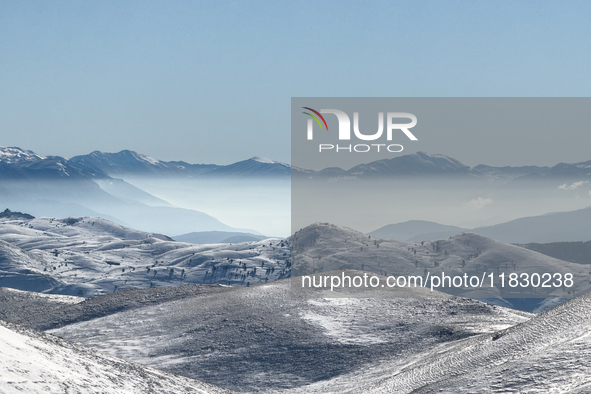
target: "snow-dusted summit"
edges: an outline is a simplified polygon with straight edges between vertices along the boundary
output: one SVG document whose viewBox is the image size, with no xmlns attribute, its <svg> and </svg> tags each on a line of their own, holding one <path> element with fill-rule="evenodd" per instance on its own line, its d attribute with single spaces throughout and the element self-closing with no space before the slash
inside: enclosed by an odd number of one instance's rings
<svg viewBox="0 0 591 394">
<path fill-rule="evenodd" d="M 39 155 L 29 150 L 24 150 L 17 147 L 0 147 L 0 161 L 9 164 L 20 164 L 24 162 L 29 163 L 40 161 L 46 158 Z"/>
<path fill-rule="evenodd" d="M 153 158 L 149 156 L 128 150 L 124 150 L 116 153 L 108 153 L 95 151 L 87 155 L 77 156 L 70 159 L 69 163 L 74 166 L 92 166 L 109 175 L 119 177 L 131 176 L 172 177 L 221 177 L 244 176 L 251 177 L 284 176 L 290 175 L 290 166 L 267 158 L 255 157 L 228 165 L 200 164 L 192 164 L 182 161 L 165 161 Z"/>
</svg>

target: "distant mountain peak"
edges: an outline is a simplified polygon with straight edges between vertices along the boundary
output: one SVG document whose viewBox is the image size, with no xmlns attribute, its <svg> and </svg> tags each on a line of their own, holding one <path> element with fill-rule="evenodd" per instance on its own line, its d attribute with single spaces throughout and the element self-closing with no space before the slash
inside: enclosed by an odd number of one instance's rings
<svg viewBox="0 0 591 394">
<path fill-rule="evenodd" d="M 161 164 L 161 161 L 144 154 L 139 153 L 131 150 L 122 150 L 116 153 L 103 152 L 96 150 L 92 152 L 89 156 L 105 159 L 105 158 L 124 157 L 132 158 L 139 161 L 144 161 L 150 164 L 156 165 Z"/>
<path fill-rule="evenodd" d="M 87 155 L 73 157 L 68 161 L 76 166 L 84 165 L 94 168 L 106 174 L 117 176 L 128 174 L 133 174 L 145 176 L 180 176 L 184 177 L 205 176 L 211 177 L 220 176 L 289 176 L 291 173 L 289 164 L 282 163 L 263 157 L 257 156 L 228 165 L 200 164 L 192 164 L 182 161 L 163 161 L 144 154 L 129 150 L 123 150 L 116 153 L 107 153 L 99 151 L 95 151 Z"/>
<path fill-rule="evenodd" d="M 29 150 L 24 150 L 20 148 L 16 147 L 0 147 L 0 160 L 9 164 L 14 164 L 26 161 L 29 162 L 33 162 L 45 159 L 45 157 L 39 155 Z"/>
<path fill-rule="evenodd" d="M 248 160 L 250 160 L 255 161 L 260 163 L 269 164 L 276 164 L 277 162 L 273 160 L 263 157 L 255 156 Z"/>
<path fill-rule="evenodd" d="M 426 152 L 420 151 L 419 151 L 415 153 L 408 156 L 413 156 L 425 161 L 444 160 L 454 164 L 455 165 L 461 167 L 469 167 L 457 160 L 449 156 L 441 154 L 431 154 Z"/>
<path fill-rule="evenodd" d="M 161 161 L 157 159 L 151 157 L 147 155 L 142 154 L 138 154 L 138 157 L 142 160 L 149 162 L 150 164 L 157 165 L 161 164 Z"/>
</svg>

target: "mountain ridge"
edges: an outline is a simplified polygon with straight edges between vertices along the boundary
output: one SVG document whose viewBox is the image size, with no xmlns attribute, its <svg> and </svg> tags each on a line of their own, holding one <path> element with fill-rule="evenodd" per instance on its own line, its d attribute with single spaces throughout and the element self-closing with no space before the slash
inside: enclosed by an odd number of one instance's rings
<svg viewBox="0 0 591 394">
<path fill-rule="evenodd" d="M 402 241 L 431 241 L 455 236 L 463 232 L 472 232 L 504 242 L 517 244 L 563 242 L 585 242 L 591 240 L 591 206 L 577 210 L 561 212 L 551 212 L 540 215 L 523 217 L 494 225 L 471 228 L 465 228 L 440 224 L 435 222 L 414 220 L 405 222 L 386 225 L 368 233 L 368 235 L 386 239 L 396 239 Z"/>
<path fill-rule="evenodd" d="M 68 162 L 75 167 L 86 165 L 90 165 L 111 176 L 169 176 L 192 177 L 204 176 L 211 177 L 272 176 L 285 176 L 290 175 L 290 165 L 257 156 L 227 165 L 203 164 L 192 164 L 182 161 L 163 161 L 129 150 L 124 150 L 116 153 L 107 153 L 99 151 L 94 151 L 89 154 L 71 157 Z"/>
<path fill-rule="evenodd" d="M 577 163 L 559 163 L 553 166 L 538 166 L 534 165 L 516 166 L 492 166 L 481 164 L 471 167 L 447 155 L 420 152 L 370 162 L 357 165 L 347 170 L 337 167 L 325 168 L 317 171 L 292 166 L 288 164 L 257 156 L 227 165 L 205 164 L 193 164 L 182 161 L 164 161 L 130 150 L 124 150 L 114 153 L 103 152 L 97 150 L 85 155 L 78 155 L 68 159 L 57 156 L 40 156 L 33 152 L 14 147 L 0 148 L 0 175 L 9 176 L 18 176 L 10 171 L 20 167 L 21 176 L 28 171 L 41 170 L 44 166 L 53 175 L 61 171 L 63 177 L 68 171 L 92 178 L 104 178 L 131 175 L 137 176 L 226 177 L 260 176 L 265 177 L 282 177 L 291 175 L 319 179 L 401 177 L 444 176 L 478 178 L 493 180 L 516 180 L 521 181 L 534 180 L 541 181 L 561 179 L 567 181 L 578 179 L 591 179 L 591 160 Z"/>
</svg>

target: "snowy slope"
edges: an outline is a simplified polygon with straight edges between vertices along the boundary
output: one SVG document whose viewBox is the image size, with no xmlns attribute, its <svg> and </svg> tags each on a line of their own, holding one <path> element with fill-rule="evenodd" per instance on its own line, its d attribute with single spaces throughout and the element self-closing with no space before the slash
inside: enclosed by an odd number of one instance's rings
<svg viewBox="0 0 591 394">
<path fill-rule="evenodd" d="M 11 287 L 22 290 L 41 291 L 47 291 L 59 285 L 59 281 L 46 274 L 39 269 L 39 261 L 36 257 L 9 243 L 0 240 L 0 286 Z"/>
<path fill-rule="evenodd" d="M 66 317 L 71 321 L 78 315 L 80 320 L 49 332 L 119 357 L 240 391 L 255 392 L 276 389 L 280 391 L 348 374 L 357 374 L 376 363 L 398 360 L 428 349 L 437 344 L 509 327 L 528 319 L 532 315 L 421 289 L 400 289 L 405 298 L 389 299 L 304 298 L 294 295 L 289 279 L 271 283 L 239 288 L 201 288 L 193 295 L 166 294 L 174 289 L 148 289 L 117 293 L 93 299 L 66 309 L 77 311 L 73 315 L 66 310 L 42 320 L 51 322 Z M 98 305 L 113 304 L 112 313 L 88 319 Z M 160 303 L 137 304 L 157 290 Z M 117 311 L 117 302 L 131 306 Z"/>
<path fill-rule="evenodd" d="M 197 381 L 173 375 L 127 362 L 70 344 L 53 336 L 16 325 L 0 321 L 0 391 L 4 394 L 20 393 L 35 394 L 60 393 L 109 394 L 153 393 L 182 394 L 188 393 L 211 394 L 230 393 L 228 391 Z"/>
<path fill-rule="evenodd" d="M 62 219 L 40 218 L 28 220 L 0 220 L 0 270 L 5 275 L 0 277 L 0 286 L 13 287 L 25 290 L 49 291 L 56 293 L 87 296 L 94 296 L 124 289 L 182 285 L 190 283 L 220 283 L 234 285 L 246 285 L 279 279 L 290 275 L 290 243 L 284 240 L 271 239 L 247 243 L 199 245 L 176 242 L 163 235 L 132 230 L 103 219 L 86 217 Z M 36 284 L 36 288 L 25 287 L 30 283 Z"/>
<path fill-rule="evenodd" d="M 46 158 L 31 151 L 27 150 L 23 150 L 19 148 L 15 147 L 0 147 L 0 161 L 12 165 L 16 164 L 31 163 L 37 162 Z"/>
<path fill-rule="evenodd" d="M 408 360 L 404 366 L 392 371 L 392 377 L 375 384 L 348 391 L 352 393 L 482 393 L 500 392 L 543 393 L 588 392 L 591 382 L 591 292 L 561 305 L 524 323 L 491 335 L 482 335 L 439 347 Z"/>
</svg>

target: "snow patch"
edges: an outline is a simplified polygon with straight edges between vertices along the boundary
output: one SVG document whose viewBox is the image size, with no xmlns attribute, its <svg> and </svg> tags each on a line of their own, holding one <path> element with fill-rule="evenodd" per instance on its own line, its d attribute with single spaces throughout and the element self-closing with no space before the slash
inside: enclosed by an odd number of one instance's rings
<svg viewBox="0 0 591 394">
<path fill-rule="evenodd" d="M 276 162 L 270 159 L 263 157 L 257 157 L 259 156 L 251 158 L 251 160 L 261 163 L 268 164 L 275 164 Z"/>
</svg>

